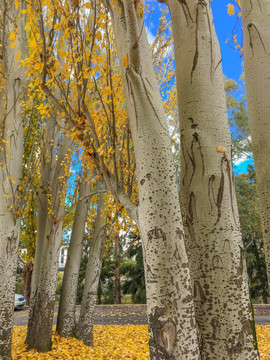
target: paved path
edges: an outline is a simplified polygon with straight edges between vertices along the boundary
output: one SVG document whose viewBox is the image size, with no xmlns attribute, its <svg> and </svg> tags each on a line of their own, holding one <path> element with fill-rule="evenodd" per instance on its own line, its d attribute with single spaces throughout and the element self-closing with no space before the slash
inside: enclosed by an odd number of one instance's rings
<svg viewBox="0 0 270 360">
<path fill-rule="evenodd" d="M 134 324 L 136 325 L 147 324 L 146 309 L 146 305 L 97 305 L 94 320 L 94 324 L 107 325 L 121 325 Z M 254 305 L 255 311 L 255 318 L 256 324 L 263 325 L 270 324 L 270 305 Z M 20 326 L 27 325 L 28 317 L 29 313 L 27 308 L 14 311 L 14 324 Z M 54 324 L 56 324 L 56 320 L 58 308 L 56 306 L 54 316 Z M 77 318 L 79 314 L 79 305 L 76 312 Z"/>
</svg>

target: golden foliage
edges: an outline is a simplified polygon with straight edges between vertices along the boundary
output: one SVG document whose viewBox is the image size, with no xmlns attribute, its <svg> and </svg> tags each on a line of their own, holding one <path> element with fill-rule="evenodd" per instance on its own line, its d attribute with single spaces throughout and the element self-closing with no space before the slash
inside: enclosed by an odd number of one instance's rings
<svg viewBox="0 0 270 360">
<path fill-rule="evenodd" d="M 97 324 L 94 328 L 94 347 L 88 347 L 81 342 L 74 338 L 60 338 L 54 331 L 53 336 L 53 342 L 52 351 L 45 353 L 38 353 L 36 350 L 26 351 L 26 345 L 24 342 L 26 335 L 26 326 L 14 326 L 13 341 L 12 355 L 14 360 L 39 359 L 41 360 L 46 359 L 70 359 L 77 360 L 81 359 L 98 360 L 108 359 L 143 360 L 149 359 L 148 336 L 148 329 L 147 325 L 112 325 L 106 326 Z M 266 360 L 270 359 L 270 325 L 256 325 L 258 344 L 261 360 Z"/>
</svg>

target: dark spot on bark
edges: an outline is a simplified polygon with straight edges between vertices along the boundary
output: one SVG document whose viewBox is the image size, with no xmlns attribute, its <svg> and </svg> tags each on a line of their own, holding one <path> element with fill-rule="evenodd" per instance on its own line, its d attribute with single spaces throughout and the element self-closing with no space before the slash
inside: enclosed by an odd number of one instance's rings
<svg viewBox="0 0 270 360">
<path fill-rule="evenodd" d="M 146 177 L 149 181 L 151 177 L 151 175 L 152 174 L 148 173 L 147 172 Z"/>
<path fill-rule="evenodd" d="M 165 308 L 154 307 L 149 317 L 149 324 L 152 331 L 152 335 L 149 342 L 150 347 L 152 356 L 156 359 L 172 360 L 176 359 L 173 354 L 175 348 L 176 342 L 176 327 L 174 322 L 169 318 L 166 320 L 160 320 L 160 316 L 161 317 L 165 315 Z"/>
<path fill-rule="evenodd" d="M 196 131 L 193 135 L 193 136 L 196 142 L 197 140 L 198 142 L 199 136 L 197 132 Z"/>
<path fill-rule="evenodd" d="M 186 296 L 182 301 L 184 303 L 190 303 L 193 299 L 192 295 L 190 294 Z"/>
<path fill-rule="evenodd" d="M 212 259 L 212 265 L 213 269 L 223 269 L 224 267 L 224 265 L 222 259 L 219 255 L 214 255 Z"/>
<path fill-rule="evenodd" d="M 148 232 L 148 239 L 150 240 L 154 239 L 158 239 L 162 238 L 165 242 L 166 238 L 166 235 L 162 229 L 157 227 L 156 225 L 156 227 Z"/>
<path fill-rule="evenodd" d="M 141 186 L 142 185 L 145 183 L 145 179 L 142 179 L 140 182 Z"/>
<path fill-rule="evenodd" d="M 203 290 L 201 285 L 200 285 L 199 281 L 196 281 L 195 279 L 194 284 L 194 300 L 197 301 L 205 302 L 206 298 Z"/>
</svg>

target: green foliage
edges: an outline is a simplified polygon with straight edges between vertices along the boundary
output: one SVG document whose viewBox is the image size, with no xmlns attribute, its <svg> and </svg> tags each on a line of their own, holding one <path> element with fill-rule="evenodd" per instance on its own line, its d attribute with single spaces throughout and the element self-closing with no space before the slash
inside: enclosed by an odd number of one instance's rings
<svg viewBox="0 0 270 360">
<path fill-rule="evenodd" d="M 141 242 L 129 248 L 128 254 L 130 258 L 135 256 L 135 260 L 130 260 L 125 262 L 121 264 L 120 269 L 121 273 L 125 274 L 129 278 L 122 284 L 123 294 L 131 294 L 132 296 L 133 303 L 139 303 L 146 304 L 146 293 L 145 286 L 144 269 L 143 260 L 142 247 Z"/>
<path fill-rule="evenodd" d="M 232 156 L 237 159 L 244 155 L 249 157 L 252 156 L 251 140 L 250 135 L 246 96 L 243 95 L 243 91 L 242 86 L 238 84 L 232 80 L 227 80 L 225 83 L 225 88 L 227 96 L 227 105 L 229 112 L 229 120 L 232 138 Z M 237 100 L 240 98 L 242 100 Z"/>
<path fill-rule="evenodd" d="M 260 214 L 258 194 L 255 178 L 255 171 L 250 166 L 248 174 L 243 174 L 236 176 L 235 181 L 241 227 L 247 262 L 247 267 L 249 279 L 251 295 L 252 300 L 257 302 L 260 301 L 267 303 L 268 292 L 267 287 L 267 279 L 265 261 L 263 250 L 263 240 L 262 235 Z"/>
</svg>

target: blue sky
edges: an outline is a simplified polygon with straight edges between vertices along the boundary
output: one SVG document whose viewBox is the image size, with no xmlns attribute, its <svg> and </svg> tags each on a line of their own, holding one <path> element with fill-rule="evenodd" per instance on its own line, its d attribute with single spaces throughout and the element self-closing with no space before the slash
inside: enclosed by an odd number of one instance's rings
<svg viewBox="0 0 270 360">
<path fill-rule="evenodd" d="M 238 82 L 243 71 L 243 60 L 239 52 L 229 45 L 233 37 L 237 18 L 234 16 L 229 16 L 227 12 L 227 5 L 230 0 L 214 0 L 211 2 L 216 32 L 219 40 L 221 51 L 223 72 L 225 76 Z M 151 41 L 150 37 L 154 38 L 156 33 L 159 22 L 159 18 L 162 10 L 165 6 L 164 4 L 160 4 L 157 0 L 145 0 L 149 5 L 150 15 L 146 15 L 146 27 L 150 33 L 149 40 Z M 233 166 L 235 175 L 236 174 L 247 172 L 248 165 L 253 164 L 253 159 L 244 159 L 238 162 Z M 241 34 L 238 27 L 237 39 L 241 41 Z"/>
</svg>

